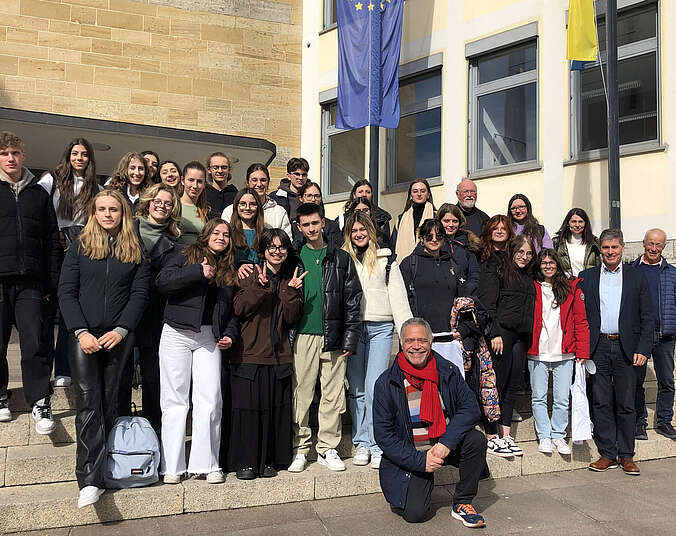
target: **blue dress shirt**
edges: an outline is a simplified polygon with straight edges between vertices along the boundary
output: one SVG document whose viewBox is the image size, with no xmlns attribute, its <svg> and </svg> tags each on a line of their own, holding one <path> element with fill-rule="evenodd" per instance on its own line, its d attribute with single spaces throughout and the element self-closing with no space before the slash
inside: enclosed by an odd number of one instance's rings
<svg viewBox="0 0 676 536">
<path fill-rule="evenodd" d="M 610 271 L 603 262 L 601 268 L 599 290 L 600 301 L 601 333 L 606 334 L 619 334 L 619 319 L 622 291 L 622 261 L 614 271 Z"/>
</svg>

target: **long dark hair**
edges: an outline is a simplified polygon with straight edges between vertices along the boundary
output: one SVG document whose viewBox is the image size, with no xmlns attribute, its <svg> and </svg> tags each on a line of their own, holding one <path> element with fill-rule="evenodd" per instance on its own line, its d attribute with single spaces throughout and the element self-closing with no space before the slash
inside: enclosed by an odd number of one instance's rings
<svg viewBox="0 0 676 536">
<path fill-rule="evenodd" d="M 533 257 L 523 269 L 519 268 L 514 261 L 515 253 L 521 248 L 524 243 L 529 245 L 534 255 L 535 253 L 535 248 L 532 240 L 528 235 L 522 234 L 515 237 L 508 245 L 506 253 L 502 258 L 500 273 L 505 286 L 509 287 L 514 285 L 530 274 L 532 267 Z"/>
<path fill-rule="evenodd" d="M 583 219 L 586 224 L 582 233 L 582 240 L 583 244 L 591 244 L 594 240 L 594 236 L 592 232 L 590 220 L 585 210 L 581 208 L 572 208 L 565 217 L 561 226 L 555 235 L 559 240 L 568 241 L 572 238 L 572 232 L 569 226 L 569 222 L 572 217 L 576 215 Z"/>
<path fill-rule="evenodd" d="M 523 226 L 522 233 L 528 235 L 533 242 L 537 242 L 538 247 L 542 247 L 543 232 L 537 219 L 532 212 L 532 205 L 528 198 L 523 194 L 515 194 L 510 198 L 507 209 L 508 209 L 507 215 L 508 214 L 513 226 L 514 226 L 518 223 L 514 218 L 511 210 L 511 206 L 514 201 L 518 199 L 522 200 L 526 206 L 527 214 Z"/>
<path fill-rule="evenodd" d="M 506 227 L 507 233 L 507 245 L 514 237 L 514 231 L 510 219 L 504 215 L 499 214 L 491 217 L 485 225 L 480 237 L 482 247 L 481 262 L 485 262 L 492 253 L 493 251 L 492 231 L 501 223 Z"/>
<path fill-rule="evenodd" d="M 234 266 L 235 254 L 232 239 L 232 228 L 227 222 L 219 218 L 213 218 L 207 222 L 199 234 L 194 244 L 185 247 L 182 251 L 189 264 L 201 264 L 205 256 L 210 264 L 216 268 L 216 275 L 209 282 L 221 286 L 223 285 L 232 286 L 237 286 L 237 277 Z M 226 224 L 230 232 L 230 241 L 226 250 L 217 257 L 208 247 L 209 238 L 211 234 L 217 226 L 222 224 Z"/>
<path fill-rule="evenodd" d="M 255 240 L 252 247 L 255 251 L 259 251 L 260 238 L 262 234 L 264 227 L 263 201 L 254 189 L 247 187 L 239 190 L 234 199 L 233 204 L 233 212 L 231 218 L 231 241 L 235 247 L 247 250 L 249 249 L 244 232 L 242 223 L 238 211 L 238 205 L 242 197 L 247 194 L 252 195 L 258 204 L 256 215 L 254 219 L 254 227 L 256 234 Z"/>
<path fill-rule="evenodd" d="M 69 142 L 56 167 L 51 173 L 54 180 L 54 187 L 58 189 L 59 195 L 58 215 L 65 219 L 73 220 L 87 213 L 92 201 L 99 190 L 96 175 L 96 166 L 94 152 L 92 146 L 86 138 L 75 138 Z M 77 145 L 84 146 L 87 151 L 89 160 L 84 175 L 84 182 L 77 196 L 74 193 L 74 176 L 72 167 L 70 163 L 70 156 L 72 149 Z"/>
<path fill-rule="evenodd" d="M 265 263 L 265 253 L 267 248 L 272 245 L 275 238 L 279 239 L 281 245 L 287 249 L 287 257 L 280 268 L 279 275 L 281 279 L 292 279 L 294 270 L 298 265 L 298 261 L 293 247 L 291 241 L 286 232 L 278 228 L 268 228 L 263 230 L 259 240 L 258 253 L 261 263 Z"/>
<path fill-rule="evenodd" d="M 552 281 L 552 285 L 555 301 L 554 307 L 559 307 L 567 298 L 571 289 L 571 284 L 562 266 L 560 257 L 554 249 L 548 248 L 542 250 L 537 257 L 534 269 L 534 279 L 539 282 L 543 282 L 545 278 L 542 272 L 541 265 L 542 260 L 549 256 L 556 264 L 557 270 Z"/>
<path fill-rule="evenodd" d="M 368 179 L 361 179 L 356 181 L 351 190 L 349 198 L 346 202 L 344 206 L 344 212 L 348 212 L 349 207 L 356 198 L 356 192 L 359 187 L 364 186 L 368 186 L 373 194 L 373 187 Z"/>
<path fill-rule="evenodd" d="M 420 183 L 424 184 L 427 188 L 428 192 L 428 198 L 427 202 L 431 203 L 434 209 L 435 210 L 432 194 L 431 188 L 428 181 L 425 179 L 416 179 L 409 184 L 406 203 L 403 212 L 405 212 L 413 205 L 413 201 L 411 197 L 411 191 L 414 185 Z"/>
</svg>

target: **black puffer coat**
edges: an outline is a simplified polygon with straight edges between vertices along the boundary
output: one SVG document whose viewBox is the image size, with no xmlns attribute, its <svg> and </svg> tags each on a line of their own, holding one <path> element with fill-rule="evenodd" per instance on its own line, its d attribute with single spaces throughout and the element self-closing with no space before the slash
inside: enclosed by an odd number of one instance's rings
<svg viewBox="0 0 676 536">
<path fill-rule="evenodd" d="M 168 297 L 164 315 L 164 322 L 176 329 L 190 330 L 196 333 L 200 332 L 204 308 L 209 284 L 209 280 L 204 277 L 201 264 L 188 264 L 186 259 L 181 250 L 175 250 L 167 259 L 165 265 L 159 273 L 155 281 L 158 291 Z M 235 289 L 228 286 L 221 286 L 218 290 L 218 295 L 212 318 L 212 330 L 217 341 L 226 336 L 230 337 L 234 345 L 239 339 L 239 323 L 234 313 L 233 300 Z"/>
<path fill-rule="evenodd" d="M 68 330 L 74 332 L 79 329 L 86 329 L 92 332 L 105 332 L 119 326 L 133 332 L 138 325 L 148 303 L 150 283 L 150 265 L 145 262 L 139 264 L 123 263 L 110 254 L 105 259 L 93 260 L 82 253 L 82 243 L 78 240 L 69 247 L 62 266 L 59 287 L 59 306 Z"/>
<path fill-rule="evenodd" d="M 31 182 L 16 195 L 12 187 L 5 180 L 0 180 L 0 278 L 17 277 L 25 277 L 38 281 L 46 293 L 55 293 L 59 278 L 59 270 L 63 253 L 59 238 L 59 232 L 56 216 L 50 196 L 38 182 L 37 177 L 32 177 Z M 31 173 L 25 169 L 24 176 Z"/>
<path fill-rule="evenodd" d="M 328 243 L 326 255 L 322 262 L 323 295 L 322 312 L 322 319 L 324 342 L 323 351 L 348 350 L 356 352 L 362 329 L 361 311 L 362 287 L 354 264 L 348 253 L 341 249 L 337 249 L 334 244 Z"/>
<path fill-rule="evenodd" d="M 501 265 L 505 254 L 501 252 L 493 252 L 482 267 L 479 284 L 478 297 L 490 319 L 488 336 L 492 338 L 500 336 L 505 332 L 524 334 L 532 332 L 536 292 L 533 280 L 526 274 L 522 275 L 519 281 L 509 285 L 505 283 L 501 274 Z"/>
</svg>

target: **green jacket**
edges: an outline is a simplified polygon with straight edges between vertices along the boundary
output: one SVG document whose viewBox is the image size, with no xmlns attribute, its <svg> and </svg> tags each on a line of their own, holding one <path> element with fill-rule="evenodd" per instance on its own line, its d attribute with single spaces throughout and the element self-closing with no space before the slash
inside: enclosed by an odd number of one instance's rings
<svg viewBox="0 0 676 536">
<path fill-rule="evenodd" d="M 600 248 L 597 237 L 594 236 L 592 242 L 586 245 L 585 252 L 583 269 L 587 269 L 600 265 L 602 261 L 601 256 Z M 566 241 L 562 239 L 557 234 L 553 240 L 554 248 L 557 252 L 561 260 L 562 266 L 565 272 L 570 275 L 571 273 L 571 265 L 570 258 Z"/>
</svg>

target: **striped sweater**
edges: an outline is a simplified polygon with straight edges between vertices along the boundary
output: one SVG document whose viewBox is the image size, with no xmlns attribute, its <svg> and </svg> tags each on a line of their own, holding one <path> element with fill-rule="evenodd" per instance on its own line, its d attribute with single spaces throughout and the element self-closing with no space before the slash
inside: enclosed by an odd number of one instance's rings
<svg viewBox="0 0 676 536">
<path fill-rule="evenodd" d="M 430 439 L 428 431 L 430 427 L 424 422 L 420 420 L 420 410 L 422 391 L 414 386 L 404 377 L 404 384 L 412 427 L 414 445 L 417 451 L 427 451 L 438 441 L 437 438 Z M 444 413 L 446 413 L 440 392 L 439 395 Z M 449 420 L 445 414 L 446 425 L 448 426 Z"/>
</svg>

